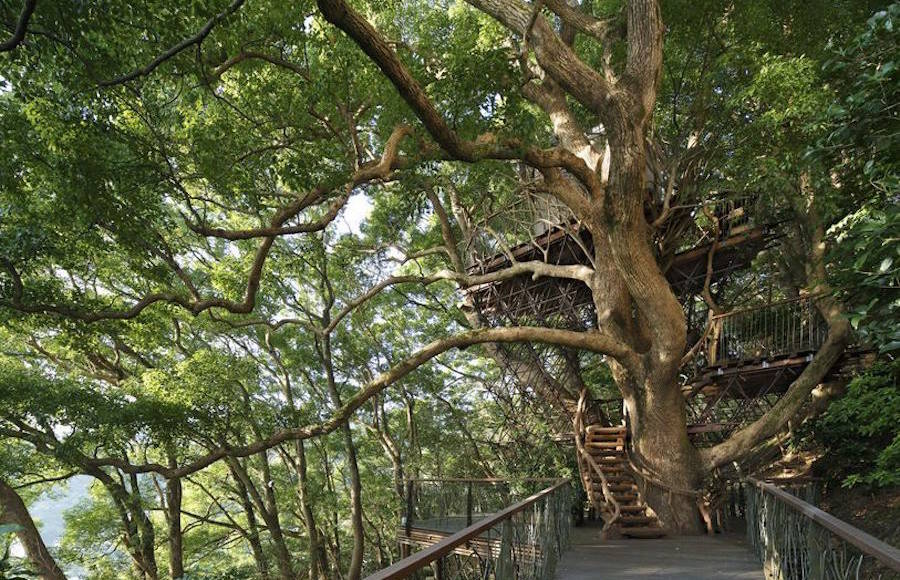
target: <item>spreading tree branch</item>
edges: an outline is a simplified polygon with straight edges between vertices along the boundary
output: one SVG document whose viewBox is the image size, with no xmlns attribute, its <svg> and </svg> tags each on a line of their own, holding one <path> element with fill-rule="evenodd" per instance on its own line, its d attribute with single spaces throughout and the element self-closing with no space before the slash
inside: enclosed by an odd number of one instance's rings
<svg viewBox="0 0 900 580">
<path fill-rule="evenodd" d="M 11 51 L 17 47 L 24 40 L 28 24 L 37 4 L 37 0 L 26 0 L 18 18 L 13 32 L 10 38 L 0 44 L 0 52 L 6 52 Z"/>
<path fill-rule="evenodd" d="M 245 0 L 235 0 L 224 10 L 218 13 L 208 20 L 204 26 L 194 35 L 184 39 L 155 58 L 145 66 L 134 70 L 126 74 L 98 83 L 102 87 L 107 87 L 122 84 L 150 74 L 157 68 L 168 60 L 174 57 L 186 49 L 196 45 L 200 45 L 207 36 L 212 32 L 213 28 L 230 15 L 235 12 L 244 4 Z"/>
</svg>

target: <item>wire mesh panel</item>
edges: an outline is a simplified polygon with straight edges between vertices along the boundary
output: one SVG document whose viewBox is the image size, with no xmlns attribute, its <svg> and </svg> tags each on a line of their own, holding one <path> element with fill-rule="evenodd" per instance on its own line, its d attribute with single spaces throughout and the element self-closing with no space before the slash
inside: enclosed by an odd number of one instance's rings
<svg viewBox="0 0 900 580">
<path fill-rule="evenodd" d="M 764 565 L 766 578 L 777 580 L 797 580 L 894 579 L 900 577 L 900 551 L 831 516 L 798 498 L 769 484 L 751 480 L 751 485 L 745 486 L 746 517 L 749 541 Z"/>
</svg>

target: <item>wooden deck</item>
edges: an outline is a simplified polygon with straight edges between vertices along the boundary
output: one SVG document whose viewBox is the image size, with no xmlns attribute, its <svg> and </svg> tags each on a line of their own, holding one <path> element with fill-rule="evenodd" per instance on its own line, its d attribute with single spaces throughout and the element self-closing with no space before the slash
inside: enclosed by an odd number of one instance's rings
<svg viewBox="0 0 900 580">
<path fill-rule="evenodd" d="M 627 580 L 649 578 L 688 580 L 762 580 L 764 576 L 761 564 L 738 535 L 671 537 L 643 540 L 625 539 L 601 541 L 599 527 L 578 527 L 573 530 L 571 549 L 564 553 L 555 574 L 558 580 L 585 580 L 592 579 L 615 580 Z"/>
</svg>

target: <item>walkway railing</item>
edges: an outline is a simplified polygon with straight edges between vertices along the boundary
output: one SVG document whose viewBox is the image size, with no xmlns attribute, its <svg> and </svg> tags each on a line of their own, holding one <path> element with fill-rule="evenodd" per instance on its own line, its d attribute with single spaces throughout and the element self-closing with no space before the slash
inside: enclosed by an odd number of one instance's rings
<svg viewBox="0 0 900 580">
<path fill-rule="evenodd" d="M 749 541 L 763 562 L 766 578 L 776 580 L 826 580 L 895 578 L 900 571 L 900 550 L 889 545 L 838 519 L 774 485 L 750 478 L 746 489 L 746 517 Z"/>
<path fill-rule="evenodd" d="M 763 306 L 730 312 L 714 317 L 714 324 L 708 354 L 710 365 L 724 365 L 737 362 L 813 353 L 824 343 L 828 328 L 810 296 L 800 298 L 776 302 Z"/>
<path fill-rule="evenodd" d="M 470 525 L 370 576 L 367 580 L 383 580 L 425 576 L 425 570 L 430 567 L 435 580 L 447 580 L 459 578 L 543 580 L 551 578 L 560 555 L 568 547 L 571 524 L 572 490 L 570 481 L 563 479 L 523 500 L 503 508 L 492 514 L 477 516 L 474 509 L 461 514 L 474 522 Z M 475 505 L 476 484 L 501 480 L 456 480 L 465 490 L 468 505 Z M 420 530 L 408 520 L 404 524 L 406 535 L 414 535 Z M 419 524 L 429 523 L 421 518 Z"/>
</svg>

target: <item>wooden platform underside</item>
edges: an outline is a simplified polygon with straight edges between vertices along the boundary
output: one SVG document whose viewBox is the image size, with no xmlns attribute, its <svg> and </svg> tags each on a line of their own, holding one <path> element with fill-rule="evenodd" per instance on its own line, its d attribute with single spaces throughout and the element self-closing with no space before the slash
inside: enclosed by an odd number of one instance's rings
<svg viewBox="0 0 900 580">
<path fill-rule="evenodd" d="M 591 292 L 580 281 L 549 278 L 534 280 L 529 273 L 503 281 L 471 288 L 468 293 L 475 306 L 484 314 L 490 314 L 493 310 L 511 316 L 523 314 L 548 316 L 562 309 L 593 307 Z M 590 236 L 585 230 L 579 233 L 580 241 L 574 240 L 569 230 L 557 229 L 531 242 L 514 247 L 509 252 L 519 262 L 535 260 L 559 265 L 590 264 L 584 251 L 593 252 Z M 773 237 L 765 228 L 755 227 L 740 231 L 719 242 L 713 258 L 713 282 L 719 281 L 747 264 L 755 256 L 770 243 Z M 666 275 L 676 294 L 683 295 L 698 292 L 705 278 L 708 254 L 713 244 L 711 241 L 675 255 L 668 264 L 663 265 Z M 500 255 L 470 268 L 470 274 L 483 274 L 497 271 L 510 266 L 512 262 L 508 256 Z"/>
</svg>

